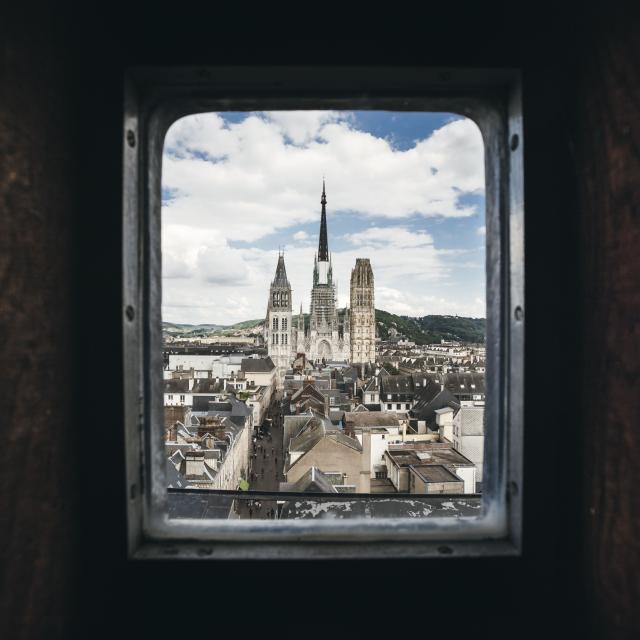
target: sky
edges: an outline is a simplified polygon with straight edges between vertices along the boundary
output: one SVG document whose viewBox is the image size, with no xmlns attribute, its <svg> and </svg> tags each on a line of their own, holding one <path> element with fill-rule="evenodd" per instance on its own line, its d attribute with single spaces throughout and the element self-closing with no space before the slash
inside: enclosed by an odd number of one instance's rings
<svg viewBox="0 0 640 640">
<path fill-rule="evenodd" d="M 328 239 L 339 306 L 348 305 L 350 273 L 357 257 L 370 258 L 374 274 L 376 308 L 402 315 L 417 316 L 437 314 L 485 317 L 485 217 L 483 145 L 480 131 L 472 121 L 455 114 L 370 111 L 278 111 L 274 112 L 206 113 L 184 117 L 172 124 L 165 138 L 162 171 L 163 320 L 177 323 L 226 325 L 264 317 L 279 250 L 283 250 L 295 311 L 309 310 L 314 254 L 317 250 L 323 177 L 326 182 Z"/>
</svg>

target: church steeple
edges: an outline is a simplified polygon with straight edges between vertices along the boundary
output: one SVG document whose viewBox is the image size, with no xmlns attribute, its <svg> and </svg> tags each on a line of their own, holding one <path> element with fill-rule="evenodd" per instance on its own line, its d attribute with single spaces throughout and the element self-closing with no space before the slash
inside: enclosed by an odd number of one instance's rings
<svg viewBox="0 0 640 640">
<path fill-rule="evenodd" d="M 287 277 L 283 252 L 279 252 L 275 276 L 271 283 L 268 309 L 291 310 L 291 287 Z"/>
<path fill-rule="evenodd" d="M 321 219 L 319 240 L 318 261 L 323 262 L 327 262 L 329 258 L 328 253 L 328 243 L 326 215 L 326 201 L 325 182 L 323 178 L 323 187 L 321 201 L 322 208 L 321 213 Z"/>
<path fill-rule="evenodd" d="M 278 262 L 277 264 L 275 277 L 272 283 L 272 286 L 279 287 L 290 287 L 290 285 L 287 277 L 285 264 L 284 259 L 284 252 L 279 252 Z"/>
</svg>

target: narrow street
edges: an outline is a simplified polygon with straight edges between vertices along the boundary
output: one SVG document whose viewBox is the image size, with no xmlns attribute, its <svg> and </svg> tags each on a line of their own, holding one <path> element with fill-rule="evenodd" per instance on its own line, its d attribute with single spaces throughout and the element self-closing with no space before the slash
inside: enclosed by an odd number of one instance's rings
<svg viewBox="0 0 640 640">
<path fill-rule="evenodd" d="M 279 488 L 279 483 L 284 481 L 282 441 L 283 439 L 282 420 L 280 409 L 281 392 L 276 392 L 272 403 L 266 415 L 262 431 L 259 426 L 254 427 L 254 431 L 250 453 L 249 479 L 250 491 L 260 491 L 277 492 Z M 248 499 L 239 506 L 238 516 L 243 519 L 268 519 L 277 516 L 277 505 L 275 500 Z"/>
</svg>

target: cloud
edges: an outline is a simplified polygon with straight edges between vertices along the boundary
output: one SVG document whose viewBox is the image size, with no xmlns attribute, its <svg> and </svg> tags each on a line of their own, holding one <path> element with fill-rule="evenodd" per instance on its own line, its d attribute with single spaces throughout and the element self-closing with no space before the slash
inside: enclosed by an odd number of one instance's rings
<svg viewBox="0 0 640 640">
<path fill-rule="evenodd" d="M 411 231 L 403 227 L 378 227 L 372 226 L 363 231 L 345 236 L 348 241 L 357 246 L 368 246 L 374 248 L 382 249 L 387 247 L 398 248 L 405 248 L 426 246 L 433 244 L 433 239 L 431 235 L 425 232 L 419 231 Z"/>
<path fill-rule="evenodd" d="M 478 297 L 462 301 L 446 297 L 430 295 L 417 295 L 409 292 L 387 287 L 376 287 L 376 307 L 392 313 L 414 317 L 429 315 L 459 315 L 471 317 L 486 317 L 484 300 Z"/>
<path fill-rule="evenodd" d="M 338 302 L 341 307 L 348 303 L 350 274 L 357 257 L 370 257 L 376 284 L 376 306 L 392 312 L 413 315 L 432 313 L 484 314 L 474 297 L 482 300 L 483 290 L 453 302 L 447 292 L 460 250 L 439 248 L 431 232 L 409 229 L 406 220 L 468 218 L 479 211 L 463 202 L 464 194 L 482 194 L 484 178 L 482 140 L 476 125 L 467 119 L 450 122 L 404 151 L 394 149 L 387 140 L 356 129 L 351 113 L 309 111 L 253 113 L 240 122 L 229 122 L 218 114 L 202 114 L 181 119 L 171 127 L 166 137 L 162 171 L 163 189 L 172 196 L 163 204 L 162 250 L 163 254 L 163 317 L 167 321 L 228 324 L 265 315 L 269 284 L 276 270 L 278 251 L 267 241 L 271 234 L 284 231 L 288 238 L 285 260 L 293 291 L 294 309 L 309 308 L 315 237 L 297 226 L 319 220 L 321 179 L 325 173 L 327 182 L 330 247 L 334 218 L 342 212 L 355 212 L 362 221 L 362 231 L 343 229 L 340 250 L 332 252 L 334 276 L 338 284 Z"/>
<path fill-rule="evenodd" d="M 285 138 L 297 145 L 304 145 L 317 137 L 323 125 L 347 117 L 344 115 L 341 116 L 338 112 L 326 111 L 273 111 L 264 113 L 266 118 L 277 125 Z"/>
<path fill-rule="evenodd" d="M 199 250 L 197 261 L 197 268 L 202 271 L 202 278 L 206 283 L 240 286 L 248 284 L 249 269 L 238 251 L 233 250 L 228 247 L 204 247 Z"/>
<path fill-rule="evenodd" d="M 483 224 L 483 226 L 479 227 L 476 232 L 478 236 L 486 236 L 486 228 Z"/>
<path fill-rule="evenodd" d="M 317 216 L 321 176 L 326 174 L 330 216 L 337 211 L 355 211 L 365 216 L 401 219 L 416 215 L 427 217 L 465 217 L 477 212 L 473 206 L 461 204 L 463 194 L 482 193 L 484 181 L 482 138 L 473 121 L 462 119 L 446 124 L 408 150 L 395 150 L 387 140 L 354 128 L 351 116 L 338 112 L 271 112 L 251 114 L 241 122 L 227 122 L 218 114 L 201 114 L 181 119 L 172 125 L 167 135 L 163 160 L 163 188 L 173 195 L 162 210 L 166 223 L 186 225 L 199 229 L 223 228 L 227 239 L 254 241 L 264 237 L 276 230 L 315 220 Z"/>
</svg>

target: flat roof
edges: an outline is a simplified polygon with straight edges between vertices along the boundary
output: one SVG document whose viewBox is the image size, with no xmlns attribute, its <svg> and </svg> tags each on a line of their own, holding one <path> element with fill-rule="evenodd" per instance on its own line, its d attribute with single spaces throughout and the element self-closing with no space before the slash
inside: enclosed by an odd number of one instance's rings
<svg viewBox="0 0 640 640">
<path fill-rule="evenodd" d="M 410 465 L 409 470 L 419 476 L 424 482 L 429 483 L 456 482 L 462 482 L 464 481 L 441 465 L 431 465 Z"/>
<path fill-rule="evenodd" d="M 412 465 L 438 465 L 461 466 L 474 466 L 473 462 L 450 446 L 448 447 L 442 447 L 426 450 L 421 448 L 398 450 L 390 447 L 386 452 L 389 456 L 398 466 L 405 467 Z"/>
</svg>

